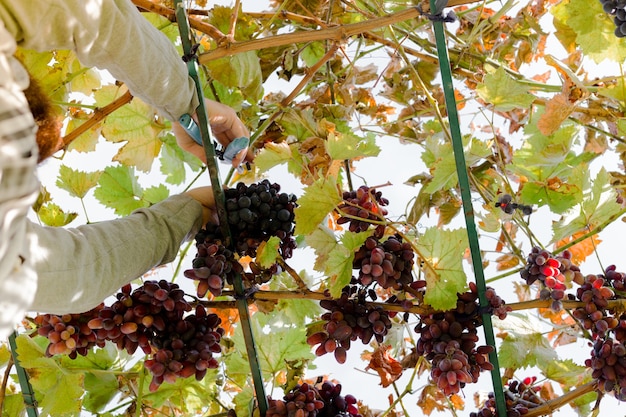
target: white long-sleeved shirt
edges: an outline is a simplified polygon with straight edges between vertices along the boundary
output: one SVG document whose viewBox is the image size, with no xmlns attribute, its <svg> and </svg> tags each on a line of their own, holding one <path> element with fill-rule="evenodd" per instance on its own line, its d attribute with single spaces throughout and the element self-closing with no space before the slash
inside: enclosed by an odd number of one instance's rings
<svg viewBox="0 0 626 417">
<path fill-rule="evenodd" d="M 78 312 L 90 309 L 122 285 L 157 265 L 171 261 L 183 241 L 200 228 L 202 209 L 199 203 L 187 196 L 173 197 L 148 209 L 143 209 L 123 219 L 72 229 L 44 228 L 27 221 L 26 214 L 38 194 L 39 185 L 36 175 L 37 149 L 35 139 L 35 125 L 22 92 L 28 82 L 24 71 L 12 57 L 17 45 L 36 50 L 73 49 L 83 65 L 105 69 L 127 85 L 132 94 L 152 105 L 162 114 L 173 121 L 185 113 L 193 113 L 198 103 L 193 83 L 182 60 L 169 40 L 142 17 L 128 0 L 0 0 L 0 340 L 6 337 L 27 311 L 44 311 L 53 313 Z"/>
</svg>

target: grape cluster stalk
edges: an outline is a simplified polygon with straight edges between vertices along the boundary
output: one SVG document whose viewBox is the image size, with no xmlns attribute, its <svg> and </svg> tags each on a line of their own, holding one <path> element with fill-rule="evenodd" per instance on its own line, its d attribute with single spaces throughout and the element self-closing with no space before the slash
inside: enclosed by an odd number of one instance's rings
<svg viewBox="0 0 626 417">
<path fill-rule="evenodd" d="M 358 286 L 350 286 L 343 289 L 340 299 L 330 300 L 320 300 L 320 306 L 329 311 L 320 316 L 324 321 L 323 330 L 312 334 L 307 337 L 307 343 L 312 347 L 318 345 L 314 352 L 318 356 L 322 356 L 328 353 L 333 353 L 337 362 L 341 364 L 345 363 L 352 341 L 360 340 L 364 344 L 368 344 L 374 338 L 377 342 L 382 343 L 392 325 L 389 313 L 381 307 L 368 305 L 365 299 L 365 292 Z"/>
<path fill-rule="evenodd" d="M 604 11 L 610 16 L 611 16 L 615 27 L 614 33 L 616 37 L 621 38 L 626 37 L 626 0 L 600 0 Z"/>
<path fill-rule="evenodd" d="M 305 383 L 298 385 L 284 396 L 282 400 L 269 398 L 268 396 L 268 409 L 266 413 L 266 417 L 361 417 L 357 405 L 357 400 L 352 394 L 341 395 L 342 388 L 341 384 L 335 384 L 329 381 L 325 381 L 316 385 Z"/>
<path fill-rule="evenodd" d="M 419 336 L 416 346 L 416 353 L 425 357 L 431 364 L 431 379 L 445 395 L 457 394 L 467 383 L 473 383 L 477 382 L 480 372 L 484 370 L 491 371 L 493 367 L 486 356 L 494 350 L 491 346 L 476 346 L 479 339 L 477 330 L 482 324 L 481 310 L 478 301 L 478 292 L 475 283 L 470 283 L 470 291 L 458 295 L 456 308 L 445 312 L 439 312 L 427 315 L 420 315 L 420 320 L 414 329 Z M 492 288 L 488 288 L 489 312 L 505 319 L 508 309 L 501 298 L 497 296 Z"/>
<path fill-rule="evenodd" d="M 221 320 L 216 314 L 209 314 L 202 305 L 198 305 L 193 313 L 187 314 L 194 308 L 184 299 L 185 293 L 178 285 L 165 280 L 147 281 L 133 291 L 130 284 L 123 287 L 116 295 L 117 300 L 109 306 L 102 304 L 94 309 L 82 314 L 58 316 L 46 314 L 35 317 L 34 321 L 38 326 L 37 333 L 49 339 L 50 343 L 46 352 L 50 356 L 58 354 L 66 354 L 71 358 L 76 358 L 78 354 L 86 355 L 89 349 L 95 345 L 103 347 L 106 341 L 114 343 L 119 350 L 125 350 L 132 355 L 140 347 L 149 357 L 145 362 L 145 366 L 153 375 L 150 387 L 151 392 L 155 390 L 165 381 L 172 383 L 178 378 L 186 378 L 194 375 L 197 380 L 203 379 L 209 369 L 218 367 L 218 361 L 212 356 L 221 352 L 220 341 L 224 331 L 220 326 Z"/>
<path fill-rule="evenodd" d="M 250 184 L 238 183 L 235 188 L 225 190 L 225 204 L 230 233 L 234 243 L 232 251 L 224 246 L 224 237 L 218 225 L 209 223 L 195 236 L 197 253 L 192 263 L 192 268 L 184 271 L 185 277 L 198 281 L 197 292 L 198 297 L 204 297 L 209 292 L 214 296 L 219 296 L 222 292 L 225 283 L 232 284 L 234 278 L 238 273 L 251 282 L 260 284 L 266 282 L 275 274 L 281 271 L 277 264 L 264 269 L 253 263 L 250 272 L 246 274 L 237 259 L 242 256 L 256 257 L 259 245 L 274 236 L 280 240 L 279 255 L 284 259 L 290 258 L 297 245 L 293 237 L 294 225 L 294 210 L 297 206 L 297 199 L 294 195 L 280 192 L 280 185 L 264 180 L 258 183 Z"/>
</svg>

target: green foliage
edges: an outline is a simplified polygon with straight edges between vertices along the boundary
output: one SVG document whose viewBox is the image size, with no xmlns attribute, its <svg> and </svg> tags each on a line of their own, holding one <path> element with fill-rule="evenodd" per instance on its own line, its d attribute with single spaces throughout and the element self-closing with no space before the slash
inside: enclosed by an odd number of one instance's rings
<svg viewBox="0 0 626 417">
<path fill-rule="evenodd" d="M 342 200 L 337 185 L 337 179 L 332 177 L 327 178 L 320 178 L 308 187 L 306 189 L 303 195 L 298 200 L 299 207 L 295 208 L 295 213 L 296 233 L 306 235 L 314 231 L 316 228 L 326 217 Z"/>
<path fill-rule="evenodd" d="M 46 357 L 42 348 L 27 336 L 21 336 L 16 340 L 18 349 L 18 359 L 23 367 L 30 370 L 29 379 L 38 399 L 38 404 L 41 409 L 41 416 L 69 416 L 77 414 L 81 408 L 81 398 L 84 392 L 83 385 L 84 375 L 80 373 L 74 373 L 62 368 L 55 359 Z"/>
<path fill-rule="evenodd" d="M 448 310 L 456 307 L 456 295 L 466 290 L 467 280 L 462 264 L 463 255 L 467 246 L 467 236 L 464 229 L 442 230 L 434 227 L 426 230 L 419 239 L 417 246 L 422 260 L 430 265 L 423 269 L 427 283 L 427 288 L 424 301 L 436 310 Z"/>
<path fill-rule="evenodd" d="M 515 80 L 507 73 L 503 67 L 499 67 L 496 71 L 485 76 L 483 83 L 476 88 L 476 91 L 481 98 L 494 106 L 496 110 L 509 111 L 518 108 L 526 108 L 533 102 L 534 98 L 529 92 L 529 89 Z"/>
</svg>

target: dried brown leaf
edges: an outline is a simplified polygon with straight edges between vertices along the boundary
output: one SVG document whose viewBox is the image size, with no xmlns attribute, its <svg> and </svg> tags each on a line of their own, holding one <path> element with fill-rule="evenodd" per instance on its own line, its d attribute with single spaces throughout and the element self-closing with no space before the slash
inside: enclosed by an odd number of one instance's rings
<svg viewBox="0 0 626 417">
<path fill-rule="evenodd" d="M 383 387 L 387 387 L 397 380 L 402 375 L 403 369 L 402 364 L 388 354 L 392 346 L 386 345 L 381 345 L 372 353 L 371 358 L 366 370 L 371 369 L 375 370 L 379 375 L 381 379 L 381 384 Z"/>
</svg>

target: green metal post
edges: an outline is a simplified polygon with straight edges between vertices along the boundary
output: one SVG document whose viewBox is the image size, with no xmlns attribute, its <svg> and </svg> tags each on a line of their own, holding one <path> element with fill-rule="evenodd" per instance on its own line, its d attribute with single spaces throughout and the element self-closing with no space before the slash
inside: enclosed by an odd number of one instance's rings
<svg viewBox="0 0 626 417">
<path fill-rule="evenodd" d="M 197 110 L 197 117 L 207 161 L 207 165 L 215 198 L 217 212 L 222 233 L 226 241 L 226 247 L 232 244 L 225 206 L 225 198 L 220 178 L 210 133 L 208 118 L 204 103 L 203 93 L 196 66 L 197 62 L 193 59 L 187 59 L 187 65 L 189 73 L 195 83 L 196 89 L 200 104 Z M 244 294 L 244 288 L 241 275 L 237 274 L 233 283 L 235 292 L 237 296 L 237 305 L 253 380 L 254 387 L 261 416 L 265 416 L 268 405 L 253 335 L 247 301 Z M 192 45 L 190 29 L 187 15 L 181 0 L 175 0 L 176 16 L 184 52 L 189 57 L 192 53 Z"/>
<path fill-rule="evenodd" d="M 451 71 L 446 42 L 443 22 L 433 19 L 433 25 L 444 91 L 445 101 L 451 133 L 453 149 L 461 194 L 467 233 L 470 247 L 472 263 L 479 295 L 480 307 L 488 306 L 488 301 L 485 296 L 486 286 L 482 261 L 471 198 L 469 179 L 464 153 Z M 491 313 L 482 314 L 485 337 L 487 344 L 493 347 L 493 351 L 488 357 L 494 367 L 491 373 L 498 415 L 502 417 L 507 415 L 496 345 L 492 322 Z M 435 0 L 430 0 L 430 7 L 431 11 L 435 10 Z"/>
</svg>

